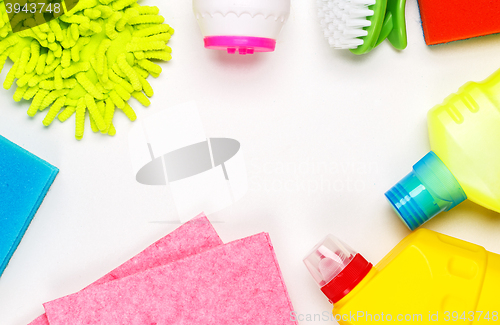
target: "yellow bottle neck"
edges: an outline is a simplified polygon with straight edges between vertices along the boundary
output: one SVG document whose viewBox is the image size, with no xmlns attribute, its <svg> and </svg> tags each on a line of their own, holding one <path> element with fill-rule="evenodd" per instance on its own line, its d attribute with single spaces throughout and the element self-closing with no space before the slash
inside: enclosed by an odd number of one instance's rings
<svg viewBox="0 0 500 325">
<path fill-rule="evenodd" d="M 484 81 L 479 83 L 479 88 L 488 94 L 488 98 L 489 97 L 497 104 L 497 108 L 500 109 L 500 69 L 499 69 Z"/>
<path fill-rule="evenodd" d="M 360 281 L 356 287 L 344 297 L 341 300 L 334 304 L 334 306 L 333 313 L 336 314 L 336 309 L 339 309 L 347 303 L 350 299 L 352 297 L 356 296 L 358 293 L 360 291 L 370 282 L 373 277 L 375 277 L 378 272 L 378 271 L 374 265 L 371 270 L 365 277 L 362 281 Z"/>
</svg>

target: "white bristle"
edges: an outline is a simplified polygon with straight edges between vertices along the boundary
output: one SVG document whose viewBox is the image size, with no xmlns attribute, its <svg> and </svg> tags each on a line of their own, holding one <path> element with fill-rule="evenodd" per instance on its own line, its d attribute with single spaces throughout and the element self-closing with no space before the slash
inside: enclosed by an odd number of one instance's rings
<svg viewBox="0 0 500 325">
<path fill-rule="evenodd" d="M 356 4 L 371 6 L 369 5 L 373 5 L 377 2 L 374 0 L 351 0 L 351 3 Z"/>
<path fill-rule="evenodd" d="M 364 28 L 369 27 L 372 22 L 366 18 L 374 15 L 374 11 L 369 9 L 369 6 L 374 5 L 377 0 L 317 0 L 318 10 L 318 15 L 320 18 L 320 24 L 324 30 L 324 34 L 330 45 L 335 48 L 342 49 L 354 49 L 363 44 L 363 40 L 358 37 L 367 36 L 367 32 Z"/>
<path fill-rule="evenodd" d="M 347 20 L 346 21 L 346 26 L 351 27 L 356 27 L 361 28 L 370 26 L 371 22 L 365 19 L 349 19 Z"/>
</svg>

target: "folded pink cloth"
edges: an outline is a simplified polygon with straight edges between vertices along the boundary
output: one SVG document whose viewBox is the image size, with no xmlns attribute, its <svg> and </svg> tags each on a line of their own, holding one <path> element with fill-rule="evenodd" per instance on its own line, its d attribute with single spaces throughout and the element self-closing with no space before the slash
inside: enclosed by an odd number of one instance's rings
<svg viewBox="0 0 500 325">
<path fill-rule="evenodd" d="M 197 254 L 222 244 L 222 242 L 208 219 L 202 214 L 179 227 L 174 231 L 150 246 L 130 260 L 120 266 L 89 286 L 85 290 L 118 279 L 178 260 L 185 257 Z M 50 325 L 45 314 L 43 314 L 28 325 Z"/>
<path fill-rule="evenodd" d="M 290 316 L 293 309 L 268 235 L 263 233 L 226 244 L 180 260 L 98 286 L 94 286 L 75 294 L 44 304 L 50 325 L 81 325 L 85 324 L 128 325 L 169 325 L 173 324 L 200 325 L 214 324 L 221 325 L 243 325 L 247 324 L 270 325 L 297 324 Z"/>
</svg>

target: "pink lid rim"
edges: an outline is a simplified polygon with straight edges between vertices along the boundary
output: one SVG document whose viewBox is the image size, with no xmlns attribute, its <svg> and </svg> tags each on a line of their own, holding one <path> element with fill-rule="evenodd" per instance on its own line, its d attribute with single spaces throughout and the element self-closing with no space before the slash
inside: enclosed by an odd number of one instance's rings
<svg viewBox="0 0 500 325">
<path fill-rule="evenodd" d="M 243 55 L 248 54 L 252 54 L 255 52 L 271 52 L 275 50 L 276 44 L 276 40 L 268 38 L 255 37 L 241 36 L 208 36 L 204 38 L 205 48 L 209 49 L 222 50 L 227 50 L 228 53 L 233 54 L 237 52 Z"/>
</svg>

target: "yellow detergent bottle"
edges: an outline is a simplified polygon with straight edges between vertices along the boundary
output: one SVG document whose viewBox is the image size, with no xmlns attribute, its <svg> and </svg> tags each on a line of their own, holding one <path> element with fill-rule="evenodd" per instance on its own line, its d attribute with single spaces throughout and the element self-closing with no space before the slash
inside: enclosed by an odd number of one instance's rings
<svg viewBox="0 0 500 325">
<path fill-rule="evenodd" d="M 433 108 L 428 115 L 429 132 L 432 151 L 415 165 L 412 172 L 385 194 L 401 218 L 412 231 L 442 211 L 447 211 L 468 198 L 472 201 L 496 212 L 500 212 L 500 70 L 482 83 L 470 82 L 463 86 L 459 92 L 448 97 L 444 103 Z"/>
<path fill-rule="evenodd" d="M 463 324 L 492 324 L 499 322 L 500 300 L 500 255 L 489 252 L 482 247 L 422 228 L 412 233 L 402 241 L 374 267 L 359 254 L 331 235 L 316 246 L 304 262 L 323 292 L 334 305 L 332 317 L 341 324 L 363 324 L 385 321 L 426 324 L 446 324 L 459 322 Z"/>
</svg>

